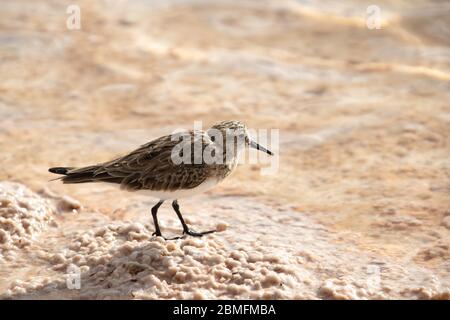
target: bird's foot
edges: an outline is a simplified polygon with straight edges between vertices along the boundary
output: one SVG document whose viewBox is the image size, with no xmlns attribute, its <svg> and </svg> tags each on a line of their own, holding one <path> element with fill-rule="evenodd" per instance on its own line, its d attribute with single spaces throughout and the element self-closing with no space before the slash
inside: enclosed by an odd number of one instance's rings
<svg viewBox="0 0 450 320">
<path fill-rule="evenodd" d="M 160 232 L 156 231 L 152 233 L 152 236 L 156 236 L 163 237 L 160 231 L 158 231 Z"/>
<path fill-rule="evenodd" d="M 187 229 L 183 231 L 183 236 L 180 236 L 171 238 L 167 238 L 162 235 L 161 232 L 155 232 L 151 235 L 154 236 L 161 237 L 165 240 L 176 240 L 185 238 L 188 235 L 195 237 L 202 237 L 203 235 L 210 234 L 216 232 L 216 230 L 211 230 L 202 232 L 198 232 L 194 230 L 190 229 Z"/>
<path fill-rule="evenodd" d="M 210 234 L 216 232 L 216 230 L 212 230 L 201 232 L 197 232 L 194 230 L 190 229 L 186 229 L 184 230 L 183 231 L 183 235 L 189 235 L 195 237 L 202 237 L 203 235 Z"/>
<path fill-rule="evenodd" d="M 153 236 L 160 237 L 167 241 L 169 240 L 173 240 L 180 239 L 180 237 L 167 238 L 160 233 L 155 232 L 151 235 Z"/>
</svg>

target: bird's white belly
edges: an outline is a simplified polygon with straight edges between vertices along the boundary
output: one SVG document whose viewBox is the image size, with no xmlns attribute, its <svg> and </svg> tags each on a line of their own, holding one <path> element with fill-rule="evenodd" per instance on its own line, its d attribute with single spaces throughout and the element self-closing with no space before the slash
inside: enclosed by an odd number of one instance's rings
<svg viewBox="0 0 450 320">
<path fill-rule="evenodd" d="M 190 189 L 183 189 L 171 191 L 162 191 L 144 190 L 136 191 L 139 193 L 143 194 L 162 200 L 177 199 L 191 196 L 202 193 L 210 189 L 219 183 L 220 181 L 216 179 L 208 179 L 198 186 L 194 188 Z"/>
</svg>

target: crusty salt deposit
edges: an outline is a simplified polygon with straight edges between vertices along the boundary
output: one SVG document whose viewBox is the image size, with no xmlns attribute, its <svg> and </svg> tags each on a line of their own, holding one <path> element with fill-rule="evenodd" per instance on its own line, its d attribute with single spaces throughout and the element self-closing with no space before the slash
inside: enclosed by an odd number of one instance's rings
<svg viewBox="0 0 450 320">
<path fill-rule="evenodd" d="M 36 194 L 23 185 L 17 183 L 7 182 L 0 182 L 0 259 L 9 257 L 8 252 L 24 248 L 29 245 L 36 235 L 40 233 L 52 220 L 52 209 L 49 204 L 49 202 Z"/>
<path fill-rule="evenodd" d="M 111 221 L 86 210 L 74 215 L 71 211 L 55 214 L 59 201 L 50 201 L 35 194 L 22 185 L 2 182 L 2 193 L 9 195 L 11 209 L 14 203 L 28 203 L 27 211 L 15 210 L 37 224 L 32 233 L 38 235 L 33 244 L 33 251 L 22 253 L 21 262 L 32 262 L 32 266 L 22 263 L 22 269 L 29 271 L 9 278 L 0 286 L 2 298 L 150 299 L 374 299 L 405 298 L 448 299 L 450 294 L 449 280 L 413 262 L 418 259 L 444 261 L 448 258 L 448 246 L 442 243 L 400 260 L 358 249 L 354 237 L 348 237 L 343 244 L 341 236 L 314 222 L 288 206 L 276 207 L 236 196 L 229 199 L 228 206 L 220 205 L 220 199 L 211 199 L 198 214 L 199 219 L 192 219 L 200 227 L 204 227 L 201 221 L 206 221 L 209 212 L 214 211 L 216 217 L 227 216 L 228 222 L 217 223 L 221 232 L 201 238 L 186 238 L 170 240 L 152 236 L 152 226 L 141 222 Z M 60 222 L 43 234 L 37 233 L 53 216 Z M 238 211 L 259 212 L 259 221 L 250 222 Z M 15 244 L 30 238 L 27 232 L 15 232 Z M 165 232 L 177 231 L 175 220 L 165 221 Z M 3 271 L 13 268 L 5 260 L 1 266 Z"/>
<path fill-rule="evenodd" d="M 236 297 L 245 298 L 285 298 L 289 296 L 283 286 L 289 287 L 290 283 L 298 281 L 294 269 L 289 267 L 289 261 L 281 261 L 273 256 L 261 254 L 256 258 L 242 250 L 229 250 L 218 238 L 198 239 L 189 238 L 175 241 L 166 241 L 162 238 L 151 237 L 151 233 L 139 224 L 128 224 L 110 225 L 76 239 L 64 257 L 54 262 L 56 269 L 64 270 L 71 265 L 77 265 L 83 271 L 81 280 L 83 285 L 80 296 L 84 298 L 113 298 L 164 299 L 168 298 L 189 299 L 228 298 Z"/>
</svg>

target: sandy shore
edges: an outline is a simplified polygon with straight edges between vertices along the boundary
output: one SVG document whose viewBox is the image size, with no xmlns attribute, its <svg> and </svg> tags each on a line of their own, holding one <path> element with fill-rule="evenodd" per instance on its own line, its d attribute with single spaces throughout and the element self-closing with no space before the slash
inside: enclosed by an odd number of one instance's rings
<svg viewBox="0 0 450 320">
<path fill-rule="evenodd" d="M 16 1 L 3 4 L 0 14 L 0 245 L 0 298 L 167 299 L 255 298 L 296 299 L 450 299 L 450 29 L 447 5 L 380 1 L 383 28 L 369 31 L 365 24 L 366 4 L 351 1 L 339 5 L 326 1 L 315 7 L 307 1 L 161 1 L 78 1 L 81 9 L 81 30 L 67 30 L 67 1 Z M 240 119 L 254 129 L 280 129 L 279 168 L 273 176 L 260 174 L 267 163 L 243 164 L 226 182 L 203 195 L 179 201 L 189 223 L 199 230 L 218 228 L 220 232 L 203 238 L 166 241 L 152 237 L 153 227 L 149 210 L 156 200 L 105 185 L 64 185 L 52 181 L 47 167 L 62 165 L 80 166 L 109 160 L 157 137 L 179 128 L 192 128 L 194 121 L 202 121 L 205 128 L 222 119 Z M 169 235 L 179 235 L 181 228 L 168 203 L 161 208 L 162 230 Z M 79 275 L 80 289 L 71 288 L 70 281 L 72 274 Z"/>
</svg>

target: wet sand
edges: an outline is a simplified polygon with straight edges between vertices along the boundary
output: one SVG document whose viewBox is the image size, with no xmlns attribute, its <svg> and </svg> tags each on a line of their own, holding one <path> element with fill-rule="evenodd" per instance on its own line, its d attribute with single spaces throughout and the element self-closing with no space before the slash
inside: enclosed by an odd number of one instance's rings
<svg viewBox="0 0 450 320">
<path fill-rule="evenodd" d="M 380 1 L 383 22 L 381 30 L 367 30 L 364 18 L 367 5 L 356 1 L 338 5 L 326 1 L 315 7 L 306 1 L 214 1 L 153 1 L 103 2 L 81 1 L 81 30 L 67 30 L 65 1 L 17 1 L 1 5 L 0 19 L 0 186 L 0 298 L 164 299 L 168 298 L 383 299 L 450 299 L 450 105 L 450 44 L 449 5 Z M 194 121 L 203 121 L 204 128 L 223 119 L 240 119 L 253 128 L 280 129 L 280 167 L 276 175 L 262 176 L 260 170 L 265 164 L 243 165 L 221 185 L 203 195 L 179 201 L 189 223 L 200 231 L 216 227 L 222 231 L 203 238 L 166 241 L 152 237 L 153 227 L 149 210 L 156 200 L 106 185 L 64 185 L 52 181 L 47 167 L 63 165 L 80 166 L 109 160 L 176 128 L 192 128 Z M 161 209 L 163 233 L 178 236 L 182 227 L 167 203 Z M 67 288 L 67 272 L 75 268 L 81 273 L 80 290 Z"/>
</svg>

